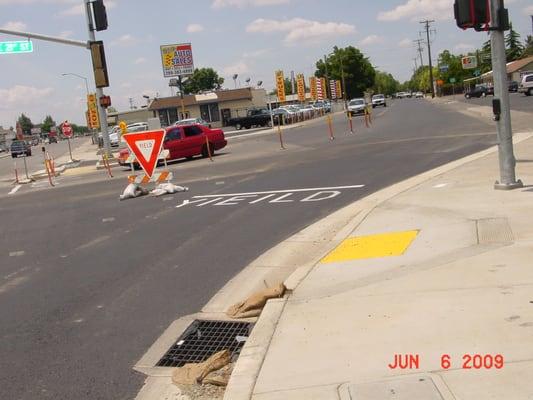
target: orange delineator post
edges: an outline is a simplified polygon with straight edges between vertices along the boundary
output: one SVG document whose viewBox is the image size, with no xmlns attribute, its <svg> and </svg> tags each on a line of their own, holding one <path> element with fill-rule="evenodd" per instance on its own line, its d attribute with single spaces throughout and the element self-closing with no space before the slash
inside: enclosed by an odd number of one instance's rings
<svg viewBox="0 0 533 400">
<path fill-rule="evenodd" d="M 104 165 L 106 168 L 108 172 L 108 174 L 112 179 L 113 177 L 110 166 L 108 161 L 107 154 L 104 153 L 102 156 Z"/>
<path fill-rule="evenodd" d="M 19 184 L 18 171 L 17 172 L 16 160 L 14 163 L 14 169 L 16 181 L 14 181 L 18 184 Z"/>
<path fill-rule="evenodd" d="M 281 127 L 279 123 L 278 124 L 278 134 L 279 136 L 281 149 L 287 149 L 284 146 L 283 140 Z"/>
<path fill-rule="evenodd" d="M 329 115 L 328 114 L 327 118 L 329 130 L 329 137 L 331 141 L 335 139 L 333 131 L 332 121 L 332 117 Z"/>
<path fill-rule="evenodd" d="M 353 129 L 353 122 L 352 118 L 351 113 L 347 112 L 349 113 L 347 113 L 349 122 L 350 133 L 353 134 L 355 133 Z"/>
</svg>

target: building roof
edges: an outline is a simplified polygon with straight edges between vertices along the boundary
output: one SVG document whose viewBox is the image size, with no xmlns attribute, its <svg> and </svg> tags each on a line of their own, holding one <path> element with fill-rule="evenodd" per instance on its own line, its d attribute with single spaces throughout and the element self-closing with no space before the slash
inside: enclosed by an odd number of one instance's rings
<svg viewBox="0 0 533 400">
<path fill-rule="evenodd" d="M 241 88 L 243 89 L 225 90 L 217 91 L 204 94 L 194 95 L 185 95 L 183 101 L 185 106 L 196 105 L 207 103 L 232 101 L 239 100 L 252 100 L 252 88 Z M 181 98 L 178 96 L 169 97 L 154 99 L 150 105 L 149 110 L 156 110 L 170 108 L 177 108 L 181 107 Z"/>
<path fill-rule="evenodd" d="M 511 74 L 519 71 L 526 66 L 531 63 L 533 63 L 533 56 L 532 56 L 522 59 L 513 61 L 506 64 L 507 72 L 507 74 Z M 482 75 L 482 77 L 487 77 L 492 76 L 493 73 L 494 72 L 490 71 Z"/>
</svg>

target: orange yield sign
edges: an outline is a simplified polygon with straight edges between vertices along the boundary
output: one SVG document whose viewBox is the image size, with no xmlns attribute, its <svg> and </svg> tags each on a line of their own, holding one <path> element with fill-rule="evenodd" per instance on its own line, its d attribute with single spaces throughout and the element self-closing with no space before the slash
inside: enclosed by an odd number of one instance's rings
<svg viewBox="0 0 533 400">
<path fill-rule="evenodd" d="M 162 148 L 166 130 L 157 130 L 155 131 L 150 131 L 134 133 L 129 133 L 122 136 L 129 148 L 131 153 L 135 155 L 136 159 L 148 177 L 151 178 L 153 174 L 158 161 L 158 158 Z"/>
</svg>

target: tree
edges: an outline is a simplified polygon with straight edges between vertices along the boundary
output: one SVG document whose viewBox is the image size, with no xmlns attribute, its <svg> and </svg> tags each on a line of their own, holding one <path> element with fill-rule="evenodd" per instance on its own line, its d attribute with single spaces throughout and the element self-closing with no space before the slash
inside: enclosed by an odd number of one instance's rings
<svg viewBox="0 0 533 400">
<path fill-rule="evenodd" d="M 199 69 L 195 69 L 193 75 L 188 78 L 183 85 L 184 93 L 187 94 L 195 94 L 204 91 L 219 90 L 224 82 L 224 78 L 219 77 L 217 72 L 211 68 L 201 68 Z"/>
<path fill-rule="evenodd" d="M 50 130 L 52 126 L 56 126 L 56 123 L 50 115 L 47 115 L 43 121 L 41 125 L 42 132 L 50 132 Z"/>
<path fill-rule="evenodd" d="M 18 120 L 18 122 L 20 125 L 25 135 L 29 135 L 31 134 L 31 130 L 33 127 L 33 125 L 29 117 L 28 117 L 23 113 L 22 113 Z"/>
<path fill-rule="evenodd" d="M 326 77 L 326 65 L 328 78 L 334 80 L 342 80 L 342 75 L 344 74 L 347 98 L 361 97 L 366 90 L 374 86 L 376 76 L 376 72 L 369 59 L 362 54 L 359 50 L 352 46 L 340 49 L 335 45 L 333 53 L 326 58 L 326 64 L 323 59 L 317 60 L 315 76 L 320 77 Z"/>
<path fill-rule="evenodd" d="M 524 50 L 521 57 L 523 58 L 531 56 L 533 56 L 533 36 L 529 35 L 528 35 L 525 41 L 524 46 Z"/>
<path fill-rule="evenodd" d="M 520 36 L 513 28 L 512 24 L 510 24 L 510 29 L 508 33 L 505 38 L 505 42 L 507 49 L 507 62 L 515 61 L 521 57 L 523 53 L 524 48 L 520 41 Z"/>
<path fill-rule="evenodd" d="M 491 71 L 492 69 L 491 41 L 487 39 L 487 41 L 483 43 L 481 50 L 478 53 L 479 62 L 480 68 L 481 73 L 485 73 Z"/>
<path fill-rule="evenodd" d="M 400 85 L 398 81 L 394 79 L 394 77 L 389 73 L 382 72 L 380 71 L 376 71 L 375 83 L 373 88 L 374 92 L 387 95 L 391 95 L 399 91 L 399 87 Z"/>
</svg>

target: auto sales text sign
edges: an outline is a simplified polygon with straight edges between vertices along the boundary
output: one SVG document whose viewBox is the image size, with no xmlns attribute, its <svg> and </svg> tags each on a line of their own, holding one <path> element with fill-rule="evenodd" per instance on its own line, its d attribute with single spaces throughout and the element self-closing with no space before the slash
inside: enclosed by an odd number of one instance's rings
<svg viewBox="0 0 533 400">
<path fill-rule="evenodd" d="M 185 43 L 183 44 L 178 44 L 164 45 L 160 46 L 163 70 L 164 77 L 187 76 L 193 74 L 194 70 L 192 47 L 190 43 Z"/>
</svg>

